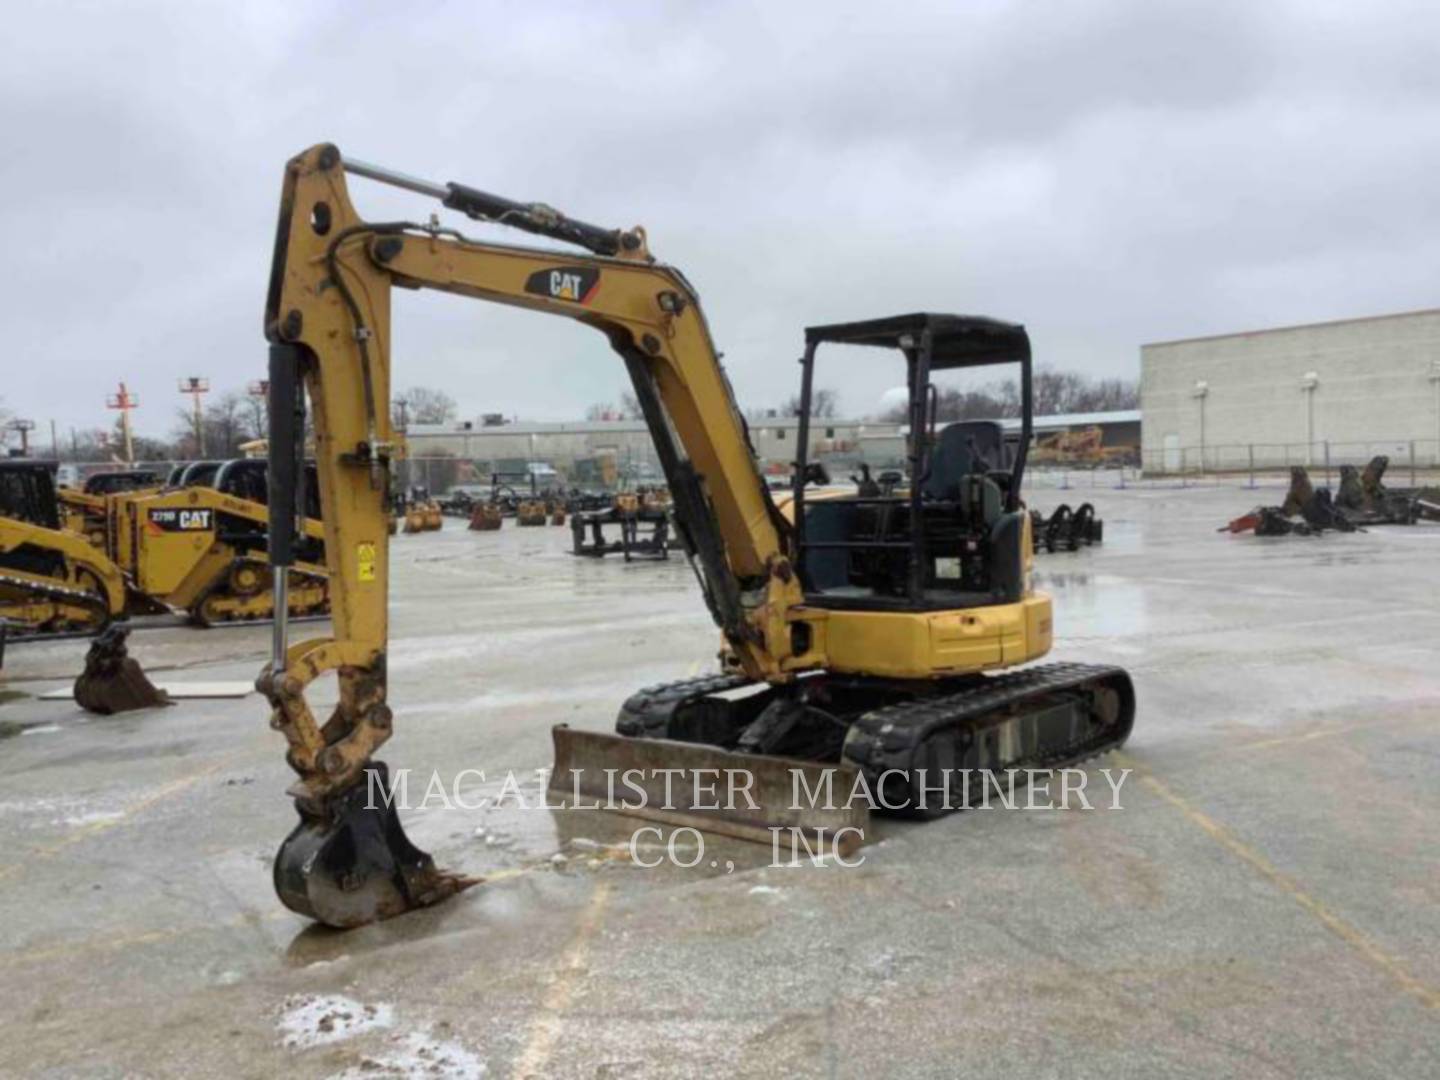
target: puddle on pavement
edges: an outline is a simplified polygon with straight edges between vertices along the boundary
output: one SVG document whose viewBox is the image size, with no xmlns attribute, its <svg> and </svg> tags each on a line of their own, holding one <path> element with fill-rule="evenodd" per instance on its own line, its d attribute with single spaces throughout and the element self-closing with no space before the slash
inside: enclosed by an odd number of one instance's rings
<svg viewBox="0 0 1440 1080">
<path fill-rule="evenodd" d="M 615 871 L 640 871 L 660 884 L 736 873 L 770 863 L 770 847 L 697 832 L 605 810 L 567 807 L 546 790 L 547 771 L 536 769 L 525 775 L 475 785 L 448 793 L 449 806 L 433 807 L 406 820 L 413 837 L 432 837 L 462 871 L 482 876 L 511 876 L 518 870 L 574 875 Z"/>
<path fill-rule="evenodd" d="M 1081 571 L 1053 571 L 1047 570 L 1036 572 L 1034 579 L 1036 588 L 1052 596 L 1057 638 L 1124 637 L 1146 632 L 1152 628 L 1146 588 L 1114 575 Z"/>
<path fill-rule="evenodd" d="M 773 847 L 602 810 L 559 807 L 555 796 L 546 797 L 546 770 L 530 770 L 510 782 L 497 780 L 449 789 L 444 806 L 438 793 L 421 809 L 425 790 L 411 778 L 408 805 L 400 814 L 409 838 L 445 869 L 481 878 L 480 884 L 443 904 L 355 931 L 336 932 L 311 924 L 294 937 L 286 951 L 287 964 L 303 967 L 365 953 L 372 949 L 437 933 L 444 925 L 472 927 L 477 920 L 490 927 L 524 923 L 537 910 L 583 905 L 598 876 L 637 890 L 661 890 L 750 872 L 775 865 Z M 874 820 L 866 831 L 873 844 L 885 841 L 892 823 Z"/>
</svg>

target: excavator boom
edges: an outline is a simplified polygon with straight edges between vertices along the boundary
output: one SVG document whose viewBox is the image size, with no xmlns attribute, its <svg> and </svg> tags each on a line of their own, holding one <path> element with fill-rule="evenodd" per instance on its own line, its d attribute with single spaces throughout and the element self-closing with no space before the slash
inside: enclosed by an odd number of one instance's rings
<svg viewBox="0 0 1440 1080">
<path fill-rule="evenodd" d="M 404 837 L 391 810 L 357 811 L 351 798 L 392 729 L 385 676 L 390 462 L 403 452 L 386 407 L 390 394 L 390 288 L 434 289 L 570 318 L 603 333 L 628 370 L 669 482 L 683 543 L 697 565 L 706 600 L 740 668 L 755 680 L 778 682 L 822 663 L 824 657 L 792 637 L 787 615 L 800 604 L 800 587 L 784 552 L 788 525 L 770 500 L 694 292 L 681 274 L 650 257 L 643 229 L 606 229 L 577 221 L 539 203 L 516 203 L 458 184 L 439 185 L 343 158 L 335 147 L 322 144 L 296 157 L 286 167 L 265 323 L 270 348 L 271 476 L 270 562 L 276 567 L 275 634 L 271 662 L 256 683 L 272 702 L 273 725 L 287 737 L 300 825 L 277 857 L 276 884 L 287 904 L 325 922 L 352 924 L 358 910 L 382 915 L 445 896 L 467 883 L 416 865 L 409 853 L 344 870 L 352 892 L 372 890 L 373 903 L 334 905 L 335 882 L 313 880 L 335 861 L 323 852 L 355 848 L 355 837 Z M 307 398 L 314 411 L 317 462 L 332 599 L 333 638 L 289 643 L 284 592 L 294 555 L 299 457 Z M 364 222 L 350 203 L 347 172 L 425 194 L 478 220 L 503 224 L 582 247 L 584 255 L 482 242 L 434 224 Z M 319 723 L 304 699 L 305 686 L 328 671 L 337 671 L 341 698 L 330 719 Z M 302 901 L 300 864 L 305 864 L 314 896 Z"/>
</svg>

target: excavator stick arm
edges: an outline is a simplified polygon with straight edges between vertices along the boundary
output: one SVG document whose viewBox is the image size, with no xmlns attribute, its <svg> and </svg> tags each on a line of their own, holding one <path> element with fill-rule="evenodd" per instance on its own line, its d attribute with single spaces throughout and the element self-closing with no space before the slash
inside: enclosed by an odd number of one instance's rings
<svg viewBox="0 0 1440 1080">
<path fill-rule="evenodd" d="M 512 202 L 459 184 L 438 185 L 342 158 L 335 146 L 320 145 L 298 155 L 286 167 L 264 326 L 271 345 L 270 557 L 276 591 L 273 657 L 258 683 L 273 707 L 273 725 L 287 736 L 301 823 L 276 858 L 277 889 L 293 909 L 334 925 L 353 925 L 359 911 L 378 918 L 450 894 L 464 881 L 440 873 L 426 888 L 394 869 L 416 864 L 393 810 L 378 811 L 352 798 L 390 730 L 386 675 L 390 463 L 405 452 L 390 419 L 390 290 L 395 286 L 442 291 L 572 319 L 602 332 L 625 360 L 677 499 L 677 523 L 701 569 L 710 604 L 742 669 L 755 679 L 783 682 L 825 658 L 796 648 L 787 616 L 803 599 L 788 559 L 788 526 L 773 507 L 694 292 L 679 273 L 652 260 L 642 229 L 609 230 L 579 222 L 541 204 Z M 312 414 L 335 639 L 297 653 L 288 643 L 286 585 L 294 558 L 306 399 Z M 508 225 L 580 246 L 581 254 L 475 241 L 438 224 L 363 221 L 348 198 L 347 172 L 426 194 L 478 220 Z M 304 701 L 305 686 L 323 669 L 339 675 L 340 702 L 322 726 Z M 293 877 L 300 870 L 327 879 L 301 889 Z M 353 853 L 351 866 L 315 853 Z"/>
</svg>

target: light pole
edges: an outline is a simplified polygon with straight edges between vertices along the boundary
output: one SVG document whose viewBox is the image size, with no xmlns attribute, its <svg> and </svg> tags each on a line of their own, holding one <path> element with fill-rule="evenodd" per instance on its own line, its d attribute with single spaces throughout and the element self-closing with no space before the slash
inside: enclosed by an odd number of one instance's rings
<svg viewBox="0 0 1440 1080">
<path fill-rule="evenodd" d="M 1302 375 L 1300 382 L 1302 392 L 1306 395 L 1307 409 L 1307 425 L 1306 462 L 1307 466 L 1314 466 L 1313 451 L 1315 434 L 1314 423 L 1314 399 L 1319 380 L 1318 373 L 1311 371 Z"/>
<path fill-rule="evenodd" d="M 209 391 L 208 379 L 198 377 L 180 378 L 178 385 L 179 393 L 191 395 L 193 400 L 193 421 L 196 443 L 196 459 L 203 459 L 205 455 L 203 424 L 202 396 Z"/>
<path fill-rule="evenodd" d="M 1206 434 L 1206 414 L 1205 407 L 1208 394 L 1208 382 L 1204 380 L 1197 380 L 1192 389 L 1192 397 L 1197 400 L 1199 408 L 1199 429 L 1200 469 L 1203 474 L 1205 466 Z"/>
<path fill-rule="evenodd" d="M 138 398 L 129 393 L 124 382 L 119 382 L 118 393 L 107 398 L 107 407 L 121 412 L 120 420 L 124 446 L 125 460 L 127 466 L 133 466 L 134 462 L 132 437 L 129 413 L 139 405 Z"/>
<path fill-rule="evenodd" d="M 1433 456 L 1433 463 L 1440 467 L 1440 359 L 1432 359 L 1429 379 L 1434 389 L 1436 420 L 1436 446 Z"/>
<path fill-rule="evenodd" d="M 21 445 L 20 454 L 22 458 L 29 456 L 28 438 L 30 433 L 36 426 L 34 420 L 24 419 L 14 419 L 7 424 L 8 428 L 19 433 Z"/>
</svg>

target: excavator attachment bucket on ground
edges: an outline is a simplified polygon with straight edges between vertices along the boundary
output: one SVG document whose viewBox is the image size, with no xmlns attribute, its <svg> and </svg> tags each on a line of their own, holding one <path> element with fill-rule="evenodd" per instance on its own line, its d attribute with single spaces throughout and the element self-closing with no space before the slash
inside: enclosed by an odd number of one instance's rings
<svg viewBox="0 0 1440 1080">
<path fill-rule="evenodd" d="M 74 699 L 84 710 L 103 715 L 173 704 L 168 694 L 152 684 L 137 661 L 129 656 L 125 642 L 130 630 L 122 626 L 111 626 L 97 637 L 87 653 L 84 670 L 74 684 Z"/>
<path fill-rule="evenodd" d="M 788 856 L 794 850 L 845 856 L 864 843 L 869 820 L 869 801 L 853 796 L 860 784 L 858 770 L 851 766 L 738 753 L 705 744 L 621 736 L 558 725 L 552 728 L 555 758 L 549 786 L 550 794 L 576 809 L 610 809 L 620 814 L 776 846 Z"/>
<path fill-rule="evenodd" d="M 412 844 L 402 827 L 396 810 L 384 796 L 389 794 L 388 770 L 382 762 L 370 762 L 367 774 L 347 791 L 329 799 L 323 809 L 315 810 L 303 798 L 295 800 L 301 821 L 282 844 L 273 865 L 274 884 L 281 901 L 293 911 L 336 929 L 352 928 L 435 904 L 480 881 L 438 869 L 430 855 Z"/>
</svg>

